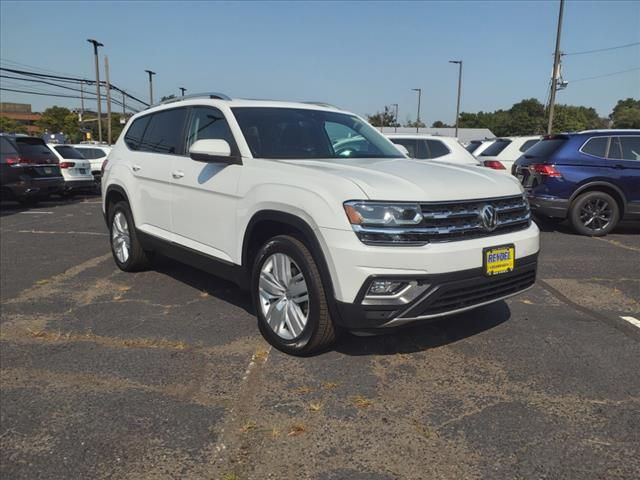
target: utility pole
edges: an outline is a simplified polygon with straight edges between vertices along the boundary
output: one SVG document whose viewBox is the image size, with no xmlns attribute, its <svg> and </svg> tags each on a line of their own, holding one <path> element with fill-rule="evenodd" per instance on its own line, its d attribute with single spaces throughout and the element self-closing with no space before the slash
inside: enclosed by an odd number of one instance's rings
<svg viewBox="0 0 640 480">
<path fill-rule="evenodd" d="M 547 134 L 551 134 L 553 129 L 553 121 L 558 78 L 560 59 L 560 45 L 562 24 L 564 5 L 564 0 L 560 0 L 559 14 L 558 19 L 556 40 L 554 56 L 554 60 L 552 76 L 549 109 L 549 116 Z"/>
<path fill-rule="evenodd" d="M 185 92 L 187 89 L 183 87 L 179 87 L 179 89 L 181 92 L 181 96 L 184 97 Z"/>
<path fill-rule="evenodd" d="M 420 118 L 421 100 L 421 93 L 422 89 L 420 88 L 414 88 L 413 91 L 417 91 L 418 93 L 418 104 L 416 122 L 416 133 L 420 132 L 419 131 Z"/>
<path fill-rule="evenodd" d="M 107 136 L 108 140 L 108 144 L 111 145 L 112 143 L 112 134 L 111 111 L 111 98 L 110 89 L 111 91 L 109 76 L 109 67 L 108 56 L 105 55 L 104 59 L 105 61 L 105 76 L 106 84 L 107 106 L 107 123 L 108 121 L 107 129 L 108 133 Z"/>
<path fill-rule="evenodd" d="M 100 81 L 99 72 L 98 47 L 103 47 L 103 44 L 94 39 L 87 39 L 87 41 L 93 45 L 94 50 L 94 54 L 96 77 L 96 83 L 97 105 L 97 112 L 98 136 L 99 142 L 102 142 L 102 133 L 101 110 Z"/>
<path fill-rule="evenodd" d="M 399 105 L 396 103 L 395 103 L 391 105 L 395 107 L 395 115 L 394 128 L 394 132 L 397 132 L 398 117 L 398 113 Z"/>
<path fill-rule="evenodd" d="M 153 104 L 153 87 L 152 76 L 156 74 L 157 73 L 150 70 L 145 70 L 145 72 L 147 72 L 149 77 L 150 105 L 151 107 Z"/>
<path fill-rule="evenodd" d="M 123 119 L 126 115 L 126 110 L 125 112 L 126 104 L 126 97 L 124 89 L 122 92 L 122 101 L 123 115 Z"/>
<path fill-rule="evenodd" d="M 84 129 L 84 96 L 83 87 L 84 81 L 80 81 L 80 95 L 81 103 L 80 120 L 81 128 L 83 131 L 83 138 L 85 134 Z"/>
<path fill-rule="evenodd" d="M 461 87 L 462 83 L 462 72 L 463 60 L 455 60 L 453 61 L 449 61 L 449 63 L 458 64 L 459 68 L 458 82 L 457 101 L 456 115 L 455 124 L 455 137 L 458 138 L 459 115 L 460 111 Z"/>
</svg>

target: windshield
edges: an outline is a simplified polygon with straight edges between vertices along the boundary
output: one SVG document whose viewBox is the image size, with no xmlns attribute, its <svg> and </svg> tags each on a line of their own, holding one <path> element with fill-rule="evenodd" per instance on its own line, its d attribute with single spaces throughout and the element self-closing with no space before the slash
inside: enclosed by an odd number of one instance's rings
<svg viewBox="0 0 640 480">
<path fill-rule="evenodd" d="M 232 110 L 254 157 L 269 159 L 310 159 L 345 158 L 404 158 L 398 150 L 376 130 L 355 116 L 334 112 L 289 108 L 247 107 L 236 107 Z"/>
<path fill-rule="evenodd" d="M 85 158 L 79 151 L 72 147 L 68 146 L 54 146 L 55 150 L 65 159 L 83 159 Z"/>
</svg>

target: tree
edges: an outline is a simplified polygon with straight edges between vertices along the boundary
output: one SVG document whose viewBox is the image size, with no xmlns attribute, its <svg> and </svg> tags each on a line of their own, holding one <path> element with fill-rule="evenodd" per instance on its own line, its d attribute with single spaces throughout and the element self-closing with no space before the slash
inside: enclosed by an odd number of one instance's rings
<svg viewBox="0 0 640 480">
<path fill-rule="evenodd" d="M 582 106 L 574 106 L 559 104 L 555 106 L 554 123 L 554 131 L 559 132 L 572 132 L 590 129 L 607 128 L 607 122 L 602 120 L 598 115 L 595 109 Z"/>
<path fill-rule="evenodd" d="M 167 100 L 175 99 L 177 97 L 173 94 L 167 96 L 163 96 L 161 99 L 161 102 L 163 102 Z"/>
<path fill-rule="evenodd" d="M 509 125 L 507 129 L 511 135 L 525 135 L 540 134 L 544 132 L 545 118 L 545 109 L 542 103 L 534 98 L 529 98 L 521 101 L 513 105 L 509 111 Z"/>
<path fill-rule="evenodd" d="M 418 121 L 412 120 L 407 119 L 407 120 L 403 126 L 405 127 L 418 128 L 425 128 L 426 124 L 422 121 Z"/>
<path fill-rule="evenodd" d="M 20 124 L 16 121 L 0 115 L 0 132 L 9 133 L 28 133 L 26 126 Z"/>
<path fill-rule="evenodd" d="M 53 106 L 45 110 L 37 124 L 40 127 L 54 133 L 63 132 L 64 134 L 65 127 L 69 122 L 69 114 L 72 113 L 68 108 L 63 107 Z M 76 116 L 76 122 L 77 120 L 77 114 Z"/>
<path fill-rule="evenodd" d="M 367 115 L 367 118 L 370 124 L 377 127 L 394 126 L 399 126 L 396 119 L 395 115 L 389 107 L 385 106 L 383 112 L 377 112 L 372 115 Z"/>
<path fill-rule="evenodd" d="M 640 128 L 640 100 L 636 100 L 632 98 L 628 98 L 624 100 L 619 100 L 609 117 L 613 123 L 613 128 Z"/>
<path fill-rule="evenodd" d="M 443 122 L 438 120 L 438 121 L 433 122 L 432 127 L 433 128 L 454 128 L 450 125 L 448 125 Z"/>
</svg>

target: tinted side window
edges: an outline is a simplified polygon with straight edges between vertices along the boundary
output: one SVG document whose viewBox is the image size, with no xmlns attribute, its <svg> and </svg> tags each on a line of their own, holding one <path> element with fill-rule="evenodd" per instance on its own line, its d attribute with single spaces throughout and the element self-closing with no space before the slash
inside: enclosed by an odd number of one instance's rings
<svg viewBox="0 0 640 480">
<path fill-rule="evenodd" d="M 598 157 L 605 158 L 606 154 L 607 146 L 609 139 L 609 137 L 595 137 L 590 139 L 585 143 L 581 149 L 583 153 L 589 154 Z"/>
<path fill-rule="evenodd" d="M 18 153 L 17 152 L 11 143 L 8 139 L 4 137 L 0 137 L 0 154 L 5 155 L 15 155 Z"/>
<path fill-rule="evenodd" d="M 178 108 L 169 110 L 162 111 L 152 114 L 148 125 L 144 133 L 143 139 L 140 145 L 140 150 L 149 152 L 179 155 L 183 153 L 183 145 L 182 136 L 187 109 L 183 108 Z"/>
<path fill-rule="evenodd" d="M 417 154 L 416 158 L 421 159 L 428 159 L 432 158 L 432 155 L 429 150 L 429 147 L 426 141 L 422 140 L 418 140 L 420 141 L 417 141 Z"/>
<path fill-rule="evenodd" d="M 611 140 L 608 153 L 606 158 L 613 159 L 623 159 L 622 145 L 621 144 L 620 137 L 612 137 Z"/>
<path fill-rule="evenodd" d="M 220 139 L 225 140 L 230 144 L 233 153 L 235 149 L 235 142 L 232 133 L 224 116 L 219 110 L 209 107 L 194 107 L 191 112 L 191 118 L 186 141 L 186 152 L 196 140 L 207 139 Z"/>
<path fill-rule="evenodd" d="M 437 158 L 451 153 L 444 143 L 438 140 L 427 140 L 428 147 L 431 153 L 431 158 Z"/>
<path fill-rule="evenodd" d="M 464 148 L 470 153 L 472 153 L 479 148 L 482 143 L 480 142 L 472 141 Z"/>
<path fill-rule="evenodd" d="M 529 140 L 523 143 L 523 145 L 519 148 L 520 152 L 524 152 L 526 151 L 540 141 L 541 140 L 535 139 L 533 140 Z"/>
<path fill-rule="evenodd" d="M 479 156 L 496 156 L 500 154 L 511 142 L 511 140 L 503 139 L 498 139 L 483 151 Z"/>
<path fill-rule="evenodd" d="M 143 135 L 147 126 L 149 122 L 150 116 L 145 116 L 135 120 L 128 130 L 125 136 L 125 142 L 131 150 L 139 150 Z"/>
<path fill-rule="evenodd" d="M 74 148 L 69 146 L 62 145 L 60 146 L 54 146 L 55 150 L 65 159 L 85 159 L 82 153 Z"/>
<path fill-rule="evenodd" d="M 417 155 L 416 141 L 411 139 L 394 138 L 390 140 L 395 144 L 401 145 L 405 147 L 409 153 L 410 158 L 417 158 L 416 153 Z"/>
<path fill-rule="evenodd" d="M 621 143 L 622 151 L 622 158 L 626 160 L 633 160 L 640 161 L 640 136 L 626 136 L 624 137 L 619 137 Z"/>
</svg>

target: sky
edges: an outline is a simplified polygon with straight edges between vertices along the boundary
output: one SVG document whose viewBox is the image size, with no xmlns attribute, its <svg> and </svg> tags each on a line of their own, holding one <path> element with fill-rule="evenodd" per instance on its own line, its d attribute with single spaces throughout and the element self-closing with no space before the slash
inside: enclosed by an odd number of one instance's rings
<svg viewBox="0 0 640 480">
<path fill-rule="evenodd" d="M 187 93 L 218 91 L 233 97 L 323 101 L 362 115 L 382 110 L 385 105 L 399 104 L 399 120 L 415 119 L 418 95 L 411 88 L 423 88 L 421 117 L 428 125 L 437 120 L 454 123 L 458 69 L 447 61 L 457 59 L 464 61 L 461 111 L 472 112 L 506 109 L 521 99 L 534 97 L 545 103 L 552 66 L 559 1 L 542 1 L 348 2 L 331 1 L 313 2 L 173 2 L 169 1 L 113 2 L 105 1 L 39 2 L 3 0 L 0 4 L 0 65 L 7 67 L 95 79 L 93 51 L 86 38 L 95 38 L 105 45 L 99 53 L 109 57 L 111 82 L 148 101 L 148 79 L 145 69 L 155 70 L 154 95 L 156 102 L 162 95 L 179 94 L 179 87 L 187 87 Z M 557 102 L 592 107 L 606 117 L 619 98 L 640 97 L 640 45 L 602 52 L 563 57 L 563 77 L 570 85 L 559 93 Z M 640 1 L 600 1 L 566 0 L 561 47 L 567 54 L 640 42 Z M 80 100 L 38 96 L 0 91 L 0 101 L 31 103 L 35 112 L 53 105 L 79 107 Z M 0 86 L 14 88 L 22 82 L 0 78 Z M 591 78 L 631 69 L 636 70 L 595 79 Z M 41 90 L 53 91 L 57 88 L 38 85 Z"/>
</svg>

